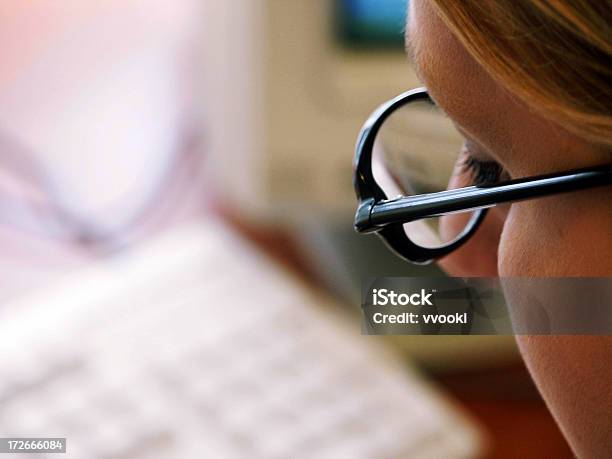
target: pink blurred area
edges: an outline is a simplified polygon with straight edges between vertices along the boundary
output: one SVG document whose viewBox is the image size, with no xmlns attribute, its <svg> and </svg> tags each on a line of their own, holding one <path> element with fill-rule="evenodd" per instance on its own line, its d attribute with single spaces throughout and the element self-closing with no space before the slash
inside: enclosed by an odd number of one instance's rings
<svg viewBox="0 0 612 459">
<path fill-rule="evenodd" d="M 0 7 L 0 133 L 0 301 L 33 289 L 69 270 L 79 268 L 100 257 L 116 253 L 127 246 L 186 219 L 195 219 L 201 212 L 203 191 L 198 176 L 202 159 L 197 114 L 197 82 L 198 2 L 193 0 L 101 0 L 23 1 L 7 0 Z"/>
</svg>

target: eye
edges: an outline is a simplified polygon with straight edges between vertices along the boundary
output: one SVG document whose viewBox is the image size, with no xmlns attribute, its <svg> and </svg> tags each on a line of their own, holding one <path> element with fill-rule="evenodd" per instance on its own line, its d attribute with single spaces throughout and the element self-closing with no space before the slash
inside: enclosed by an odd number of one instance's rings
<svg viewBox="0 0 612 459">
<path fill-rule="evenodd" d="M 461 165 L 462 171 L 470 176 L 474 186 L 486 186 L 498 184 L 503 179 L 508 178 L 508 175 L 500 164 L 494 161 L 485 161 L 477 159 L 470 155 L 469 152 L 466 152 Z"/>
</svg>

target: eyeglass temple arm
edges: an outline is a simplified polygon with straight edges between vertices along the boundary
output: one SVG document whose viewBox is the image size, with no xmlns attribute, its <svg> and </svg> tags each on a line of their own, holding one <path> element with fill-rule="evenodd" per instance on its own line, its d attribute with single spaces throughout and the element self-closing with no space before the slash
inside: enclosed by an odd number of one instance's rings
<svg viewBox="0 0 612 459">
<path fill-rule="evenodd" d="M 487 187 L 469 187 L 412 197 L 404 197 L 376 202 L 373 198 L 363 200 L 360 204 L 356 215 L 355 226 L 356 230 L 363 233 L 377 231 L 388 224 L 405 223 L 419 219 L 490 207 L 503 203 L 519 201 L 549 195 L 612 184 L 612 165 L 603 167 L 511 181 L 499 185 Z"/>
</svg>

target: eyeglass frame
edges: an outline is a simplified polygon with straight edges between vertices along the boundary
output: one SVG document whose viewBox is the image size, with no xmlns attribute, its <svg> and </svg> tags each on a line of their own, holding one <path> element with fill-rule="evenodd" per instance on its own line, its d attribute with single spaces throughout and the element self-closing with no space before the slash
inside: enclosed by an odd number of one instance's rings
<svg viewBox="0 0 612 459">
<path fill-rule="evenodd" d="M 415 264 L 429 264 L 453 252 L 467 242 L 478 229 L 486 217 L 488 209 L 499 204 L 515 202 L 612 184 L 612 164 L 511 180 L 493 185 L 464 187 L 440 192 L 408 196 L 402 196 L 390 199 L 376 181 L 372 167 L 373 152 L 377 136 L 382 126 L 392 113 L 410 103 L 424 101 L 436 105 L 425 88 L 416 88 L 402 94 L 378 107 L 365 122 L 358 137 L 353 164 L 353 183 L 358 202 L 354 225 L 355 231 L 359 233 L 376 233 L 396 255 Z M 453 241 L 436 248 L 422 247 L 410 240 L 403 228 L 405 223 L 467 211 L 475 211 L 467 226 Z"/>
</svg>

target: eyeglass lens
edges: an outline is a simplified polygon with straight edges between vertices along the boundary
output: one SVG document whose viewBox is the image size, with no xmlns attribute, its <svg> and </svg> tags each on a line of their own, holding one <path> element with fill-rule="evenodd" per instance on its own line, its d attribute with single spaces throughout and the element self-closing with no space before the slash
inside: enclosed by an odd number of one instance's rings
<svg viewBox="0 0 612 459">
<path fill-rule="evenodd" d="M 464 139 L 448 117 L 432 103 L 425 101 L 420 101 L 408 104 L 394 111 L 381 127 L 376 140 L 372 160 L 374 177 L 389 199 L 401 196 L 411 196 L 442 191 L 471 185 L 468 174 L 462 172 L 464 160 L 462 151 Z M 404 229 L 411 240 L 422 247 L 437 248 L 454 241 L 464 230 L 470 222 L 474 212 L 468 211 L 463 213 L 440 217 L 435 217 L 404 224 Z"/>
</svg>

